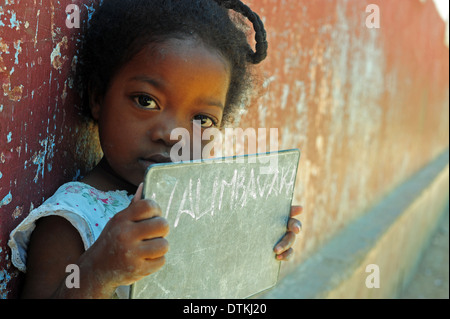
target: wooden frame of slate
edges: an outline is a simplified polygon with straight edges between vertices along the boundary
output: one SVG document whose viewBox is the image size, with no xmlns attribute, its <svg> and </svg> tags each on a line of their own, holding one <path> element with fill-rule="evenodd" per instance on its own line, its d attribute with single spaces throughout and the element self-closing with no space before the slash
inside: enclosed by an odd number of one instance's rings
<svg viewBox="0 0 450 319">
<path fill-rule="evenodd" d="M 133 284 L 130 293 L 130 298 L 136 299 L 165 298 L 209 298 L 225 298 L 230 299 L 250 297 L 274 286 L 277 282 L 280 268 L 280 261 L 276 260 L 273 249 L 286 232 L 290 211 L 300 155 L 298 149 L 277 152 L 176 163 L 158 164 L 149 167 L 145 179 L 143 197 L 153 199 L 160 205 L 163 215 L 169 222 L 170 232 L 166 237 L 170 248 L 166 256 L 166 263 L 159 271 Z"/>
</svg>

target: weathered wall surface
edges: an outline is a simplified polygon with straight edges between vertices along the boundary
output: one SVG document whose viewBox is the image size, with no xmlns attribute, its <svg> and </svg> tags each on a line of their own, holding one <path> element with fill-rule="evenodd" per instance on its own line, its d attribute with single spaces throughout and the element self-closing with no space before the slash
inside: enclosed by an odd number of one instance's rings
<svg viewBox="0 0 450 319">
<path fill-rule="evenodd" d="M 432 1 L 321 1 L 317 2 L 283 1 L 252 1 L 259 4 L 269 31 L 270 55 L 262 67 L 265 81 L 263 94 L 239 124 L 243 127 L 277 127 L 280 131 L 280 149 L 296 147 L 302 150 L 295 202 L 304 205 L 303 233 L 296 245 L 297 254 L 292 262 L 284 267 L 286 272 L 305 258 L 346 224 L 363 213 L 401 182 L 447 148 L 448 144 L 449 80 L 448 49 L 444 44 L 445 24 L 439 16 Z M 366 6 L 373 3 L 380 7 L 380 29 L 366 28 Z"/>
<path fill-rule="evenodd" d="M 82 124 L 78 115 L 80 103 L 75 89 L 73 72 L 76 66 L 78 42 L 81 29 L 68 29 L 65 23 L 66 17 L 65 8 L 73 1 L 58 1 L 46 0 L 32 1 L 6 1 L 0 5 L 0 221 L 0 297 L 16 297 L 17 273 L 11 263 L 7 244 L 9 233 L 29 212 L 33 207 L 37 207 L 63 183 L 79 177 L 98 157 L 94 148 L 89 143 L 93 130 L 87 124 Z M 92 1 L 79 1 L 83 21 L 89 13 L 93 12 Z"/>
<path fill-rule="evenodd" d="M 239 127 L 279 128 L 279 149 L 300 148 L 302 155 L 296 188 L 295 203 L 304 205 L 303 232 L 297 241 L 295 259 L 284 265 L 283 272 L 288 273 L 344 226 L 365 212 L 397 185 L 433 159 L 448 147 L 449 118 L 449 50 L 444 44 L 445 27 L 432 1 L 346 0 L 286 0 L 247 0 L 248 4 L 260 13 L 267 26 L 270 49 L 269 57 L 259 69 L 262 86 L 259 97 L 241 117 Z M 5 0 L 0 7 L 0 298 L 15 298 L 21 278 L 11 264 L 7 243 L 10 231 L 35 207 L 52 194 L 61 183 L 78 178 L 99 158 L 97 143 L 89 145 L 96 129 L 81 123 L 78 115 L 80 102 L 74 89 L 73 72 L 76 67 L 80 29 L 68 29 L 65 24 L 67 0 Z M 366 5 L 376 3 L 380 9 L 380 29 L 366 28 Z M 81 6 L 82 26 L 95 8 L 97 1 L 81 0 L 73 2 Z"/>
</svg>

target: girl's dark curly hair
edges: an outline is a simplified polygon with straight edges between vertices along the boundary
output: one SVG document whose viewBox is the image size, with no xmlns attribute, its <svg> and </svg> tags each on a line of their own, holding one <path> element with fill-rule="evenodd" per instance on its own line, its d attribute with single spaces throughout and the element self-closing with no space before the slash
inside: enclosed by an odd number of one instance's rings
<svg viewBox="0 0 450 319">
<path fill-rule="evenodd" d="M 88 89 L 93 88 L 101 97 L 105 94 L 113 77 L 122 66 L 147 45 L 160 42 L 172 38 L 183 38 L 195 36 L 203 41 L 207 45 L 215 49 L 228 61 L 231 68 L 231 80 L 224 112 L 224 120 L 238 108 L 251 82 L 249 65 L 258 63 L 265 59 L 267 52 L 266 32 L 259 16 L 239 0 L 104 0 L 102 4 L 93 15 L 81 48 L 80 61 L 78 68 L 80 85 L 82 92 L 85 115 L 90 116 Z M 248 43 L 243 24 L 239 19 L 232 19 L 229 13 L 229 9 L 236 11 L 251 21 L 255 32 L 256 48 L 255 53 Z"/>
</svg>

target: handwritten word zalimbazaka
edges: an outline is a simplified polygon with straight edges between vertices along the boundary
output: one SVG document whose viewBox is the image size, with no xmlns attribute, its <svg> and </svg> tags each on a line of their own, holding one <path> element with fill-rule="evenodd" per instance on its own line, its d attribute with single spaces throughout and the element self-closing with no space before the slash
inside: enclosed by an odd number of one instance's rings
<svg viewBox="0 0 450 319">
<path fill-rule="evenodd" d="M 221 212 L 223 208 L 227 205 L 233 210 L 237 211 L 256 201 L 267 198 L 270 194 L 277 196 L 289 196 L 289 191 L 295 182 L 296 174 L 296 167 L 293 165 L 289 167 L 283 167 L 275 170 L 269 174 L 256 174 L 260 170 L 250 167 L 243 167 L 234 170 L 232 175 L 222 176 L 218 174 L 214 177 L 214 181 L 212 189 L 202 186 L 202 177 L 190 178 L 188 185 L 180 185 L 179 180 L 173 181 L 169 199 L 165 212 L 164 217 L 169 219 L 169 214 L 176 214 L 173 227 L 177 227 L 180 221 L 181 216 L 188 215 L 193 219 L 198 220 L 206 216 L 212 217 Z M 182 198 L 178 207 L 173 207 L 173 198 Z M 151 197 L 158 202 L 155 193 Z"/>
</svg>

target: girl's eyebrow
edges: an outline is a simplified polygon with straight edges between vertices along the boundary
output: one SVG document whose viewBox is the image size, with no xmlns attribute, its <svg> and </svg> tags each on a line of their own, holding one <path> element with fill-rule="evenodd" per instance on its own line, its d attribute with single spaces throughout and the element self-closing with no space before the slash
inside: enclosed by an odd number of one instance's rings
<svg viewBox="0 0 450 319">
<path fill-rule="evenodd" d="M 209 105 L 210 106 L 214 106 L 220 108 L 222 110 L 224 110 L 224 106 L 222 102 L 214 100 L 207 100 L 205 104 Z"/>
<path fill-rule="evenodd" d="M 161 88 L 165 86 L 164 85 L 163 81 L 157 80 L 156 79 L 145 76 L 136 76 L 132 78 L 131 77 L 131 81 L 135 81 L 144 82 L 149 84 L 157 88 Z"/>
</svg>

